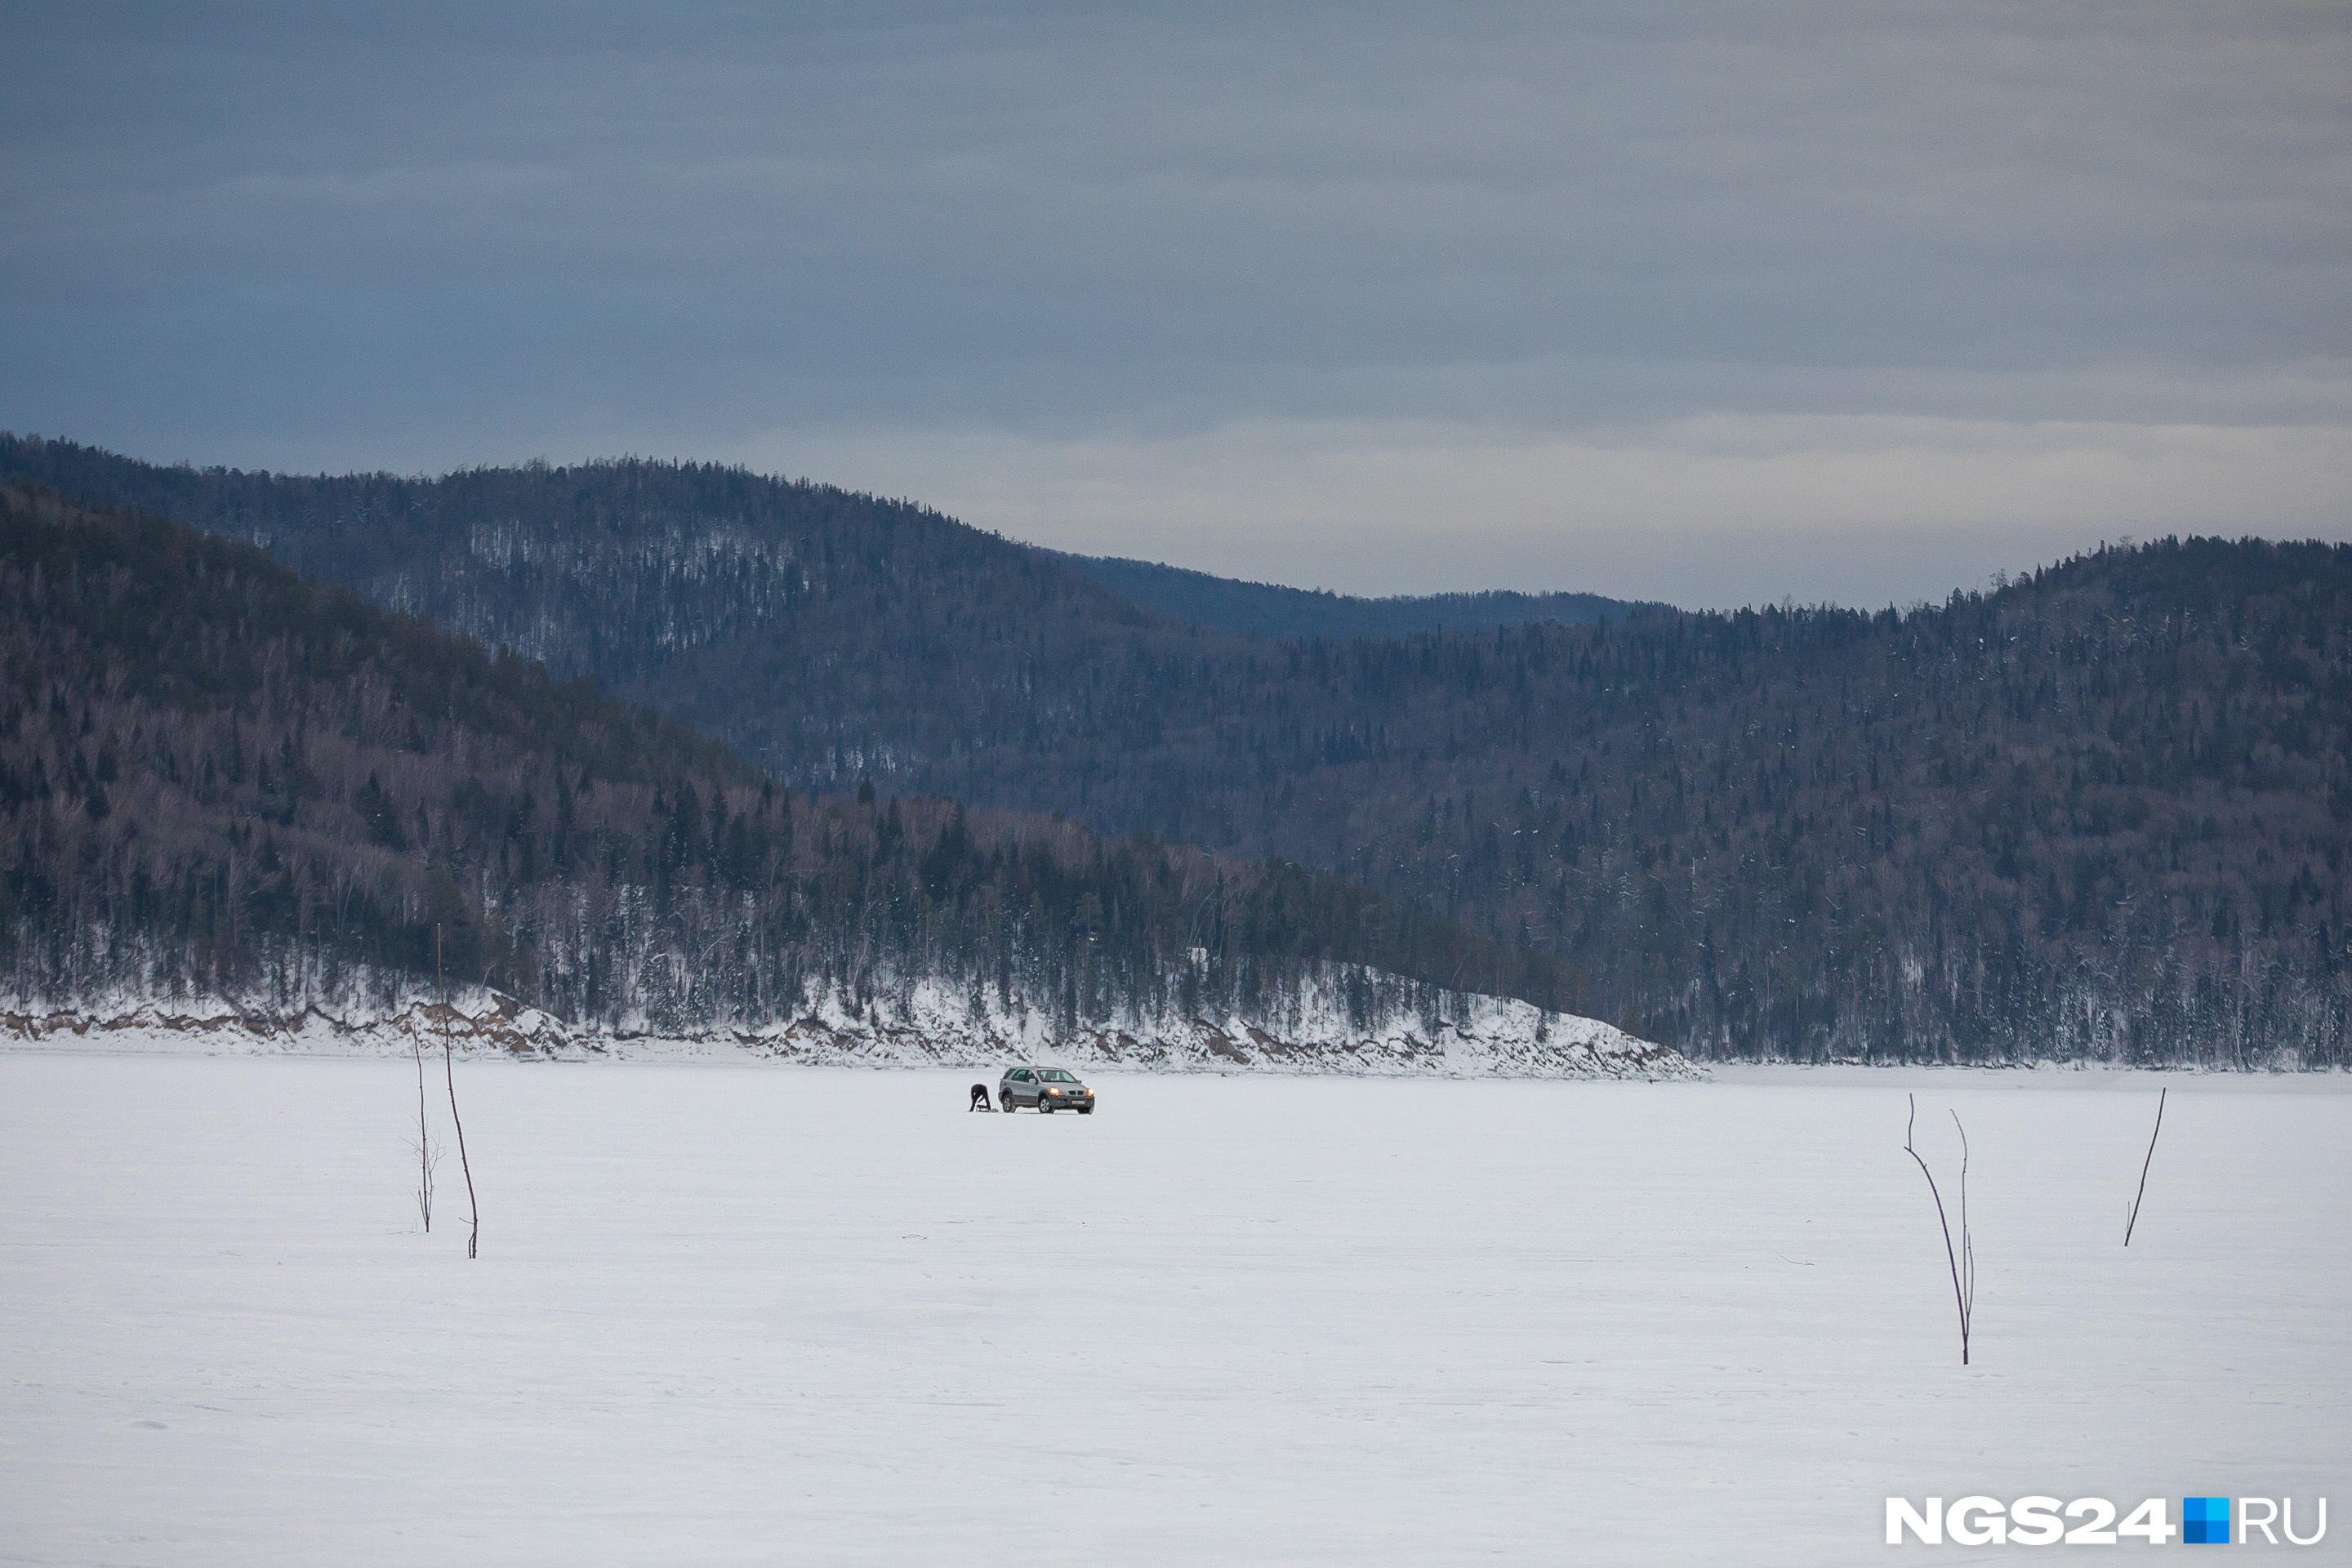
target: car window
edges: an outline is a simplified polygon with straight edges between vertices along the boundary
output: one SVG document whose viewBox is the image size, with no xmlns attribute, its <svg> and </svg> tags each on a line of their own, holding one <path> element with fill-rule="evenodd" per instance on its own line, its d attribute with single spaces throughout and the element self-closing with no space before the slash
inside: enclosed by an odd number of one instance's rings
<svg viewBox="0 0 2352 1568">
<path fill-rule="evenodd" d="M 1043 1081 L 1056 1083 L 1068 1083 L 1076 1081 L 1073 1075 L 1059 1069 L 1049 1069 L 1041 1074 Z"/>
<path fill-rule="evenodd" d="M 1025 1070 L 1016 1070 L 1012 1076 L 1014 1082 L 1027 1082 L 1032 1081 L 1032 1075 Z"/>
</svg>

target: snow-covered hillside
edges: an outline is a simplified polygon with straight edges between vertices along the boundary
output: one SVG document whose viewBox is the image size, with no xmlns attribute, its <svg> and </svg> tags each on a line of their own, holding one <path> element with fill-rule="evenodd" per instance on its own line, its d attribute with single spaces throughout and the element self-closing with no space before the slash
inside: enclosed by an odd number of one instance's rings
<svg viewBox="0 0 2352 1568">
<path fill-rule="evenodd" d="M 281 1009 L 257 1000 L 114 998 L 72 1009 L 18 1003 L 0 1010 L 0 1047 L 168 1054 L 404 1055 L 419 1037 L 437 1047 L 446 1035 L 459 1052 L 541 1058 L 751 1057 L 822 1066 L 990 1066 L 1045 1057 L 1076 1068 L 1397 1076 L 1676 1079 L 1702 1076 L 1678 1053 L 1593 1019 L 1543 1010 L 1514 998 L 1439 992 L 1426 1009 L 1350 1012 L 1348 983 L 1366 973 L 1336 964 L 1308 978 L 1282 1006 L 1257 1016 L 1131 1016 L 1114 1026 L 1058 1026 L 1044 1012 L 921 980 L 863 1003 L 832 993 L 789 1018 L 762 1026 L 679 1034 L 584 1029 L 491 991 L 460 993 L 448 1007 L 414 999 L 386 1007 L 359 1000 Z"/>
</svg>

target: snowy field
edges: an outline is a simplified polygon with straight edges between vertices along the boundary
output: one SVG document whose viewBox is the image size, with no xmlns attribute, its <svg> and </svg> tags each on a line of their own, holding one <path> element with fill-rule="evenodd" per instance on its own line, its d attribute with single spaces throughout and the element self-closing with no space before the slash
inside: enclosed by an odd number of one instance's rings
<svg viewBox="0 0 2352 1568">
<path fill-rule="evenodd" d="M 1880 1560 L 1885 1496 L 2332 1497 L 2328 1541 L 2291 1561 L 2352 1562 L 2352 1086 L 2346 1079 L 1747 1069 L 1699 1085 L 1104 1076 L 1097 1117 L 965 1114 L 966 1072 L 866 1072 L 752 1066 L 459 1064 L 485 1224 L 481 1261 L 466 1261 L 456 1158 L 444 1162 L 435 1231 L 417 1234 L 405 1138 L 415 1083 L 394 1061 L 0 1056 L 0 1177 L 5 1177 L 0 1562 L 112 1565 L 941 1563 L 1838 1563 Z M 1924 1183 L 1901 1151 L 1906 1089 L 1919 1091 L 1922 1147 L 1953 1171 L 1952 1108 L 1972 1139 L 1971 1212 L 1980 1271 L 1974 1366 L 1958 1366 L 1950 1292 Z M 2135 1245 L 2117 1245 L 2161 1080 L 2172 1093 Z M 2010 1552 L 1908 1548 L 1955 1563 Z"/>
</svg>

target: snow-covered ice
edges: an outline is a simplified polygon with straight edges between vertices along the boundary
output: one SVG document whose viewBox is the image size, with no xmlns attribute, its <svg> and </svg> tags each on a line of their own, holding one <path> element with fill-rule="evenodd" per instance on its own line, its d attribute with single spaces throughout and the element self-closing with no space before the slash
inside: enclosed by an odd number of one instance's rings
<svg viewBox="0 0 2352 1568">
<path fill-rule="evenodd" d="M 0 1056 L 0 1175 L 5 1176 L 0 1563 L 96 1564 L 1196 1563 L 1843 1563 L 1880 1558 L 1885 1496 L 2331 1496 L 2329 1540 L 2295 1561 L 2352 1561 L 2351 1085 L 2344 1078 L 1738 1069 L 1702 1084 L 1103 1074 L 1098 1116 L 968 1115 L 969 1070 L 845 1070 L 763 1064 L 461 1062 L 457 1071 L 485 1217 L 482 1259 L 466 1261 L 455 1152 L 443 1161 L 435 1231 L 416 1233 L 404 1143 L 415 1082 L 403 1060 Z M 1921 1146 L 1949 1172 L 1957 1108 L 1975 1149 L 1969 1196 L 1980 1269 L 1975 1366 L 1958 1365 L 1949 1288 L 1923 1183 L 1900 1148 L 1906 1090 L 1919 1094 Z M 2161 1081 L 2172 1093 L 2134 1246 L 2117 1245 Z"/>
</svg>

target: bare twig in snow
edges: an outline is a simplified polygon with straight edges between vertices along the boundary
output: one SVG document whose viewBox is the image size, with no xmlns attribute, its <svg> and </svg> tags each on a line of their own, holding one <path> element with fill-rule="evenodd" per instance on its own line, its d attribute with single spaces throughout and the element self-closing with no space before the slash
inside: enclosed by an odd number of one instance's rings
<svg viewBox="0 0 2352 1568">
<path fill-rule="evenodd" d="M 453 1057 L 449 1030 L 449 1011 L 445 972 L 442 965 L 442 928 L 436 924 L 436 974 L 442 993 L 445 1073 L 455 1130 L 467 1191 L 471 1228 L 468 1240 L 468 1258 L 478 1258 L 479 1226 L 478 1200 L 470 1173 L 470 1166 L 455 1091 Z"/>
<path fill-rule="evenodd" d="M 1964 1365 L 1968 1361 L 1969 1340 L 1972 1325 L 1974 1289 L 1976 1277 L 1973 1255 L 1972 1231 L 1968 1214 L 1967 1181 L 1969 1163 L 1969 1150 L 1964 1129 L 1955 1111 L 1951 1111 L 1962 1144 L 1963 1161 L 1960 1181 L 1959 1307 L 1960 1312 Z"/>
<path fill-rule="evenodd" d="M 2147 1152 L 2144 1160 L 2143 1170 L 2129 1215 L 2124 1244 L 2128 1247 L 2141 1205 L 2154 1150 L 2160 1130 L 2166 1098 L 2168 1094 L 2168 1087 L 2160 1089 L 2158 1109 Z"/>
<path fill-rule="evenodd" d="M 429 1235 L 432 1215 L 434 1158 L 431 1152 L 428 1128 L 425 1073 L 422 1060 L 421 1037 L 412 1030 L 412 1050 L 416 1068 L 418 1089 L 418 1130 L 416 1145 L 420 1159 L 420 1175 L 417 1194 L 424 1231 Z"/>
<path fill-rule="evenodd" d="M 1945 1242 L 1958 1316 L 1963 1364 L 1969 1364 L 1975 1277 L 1972 1241 L 1968 1229 L 1965 1203 L 1968 1152 L 1964 1128 L 1959 1129 L 1964 1150 L 1961 1180 L 1961 1235 L 1957 1247 L 1937 1183 L 1927 1164 L 1913 1144 L 1913 1128 L 1916 1122 L 1916 1096 L 1906 1096 L 1911 1105 L 1904 1150 L 1913 1157 L 1928 1183 Z M 1956 1128 L 1960 1125 L 1954 1111 Z"/>
</svg>

